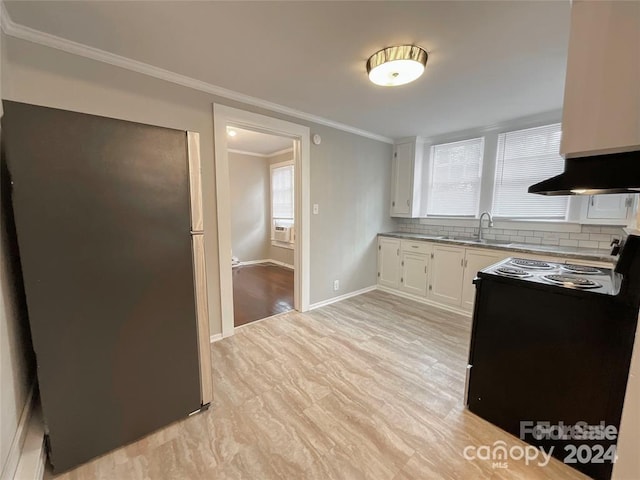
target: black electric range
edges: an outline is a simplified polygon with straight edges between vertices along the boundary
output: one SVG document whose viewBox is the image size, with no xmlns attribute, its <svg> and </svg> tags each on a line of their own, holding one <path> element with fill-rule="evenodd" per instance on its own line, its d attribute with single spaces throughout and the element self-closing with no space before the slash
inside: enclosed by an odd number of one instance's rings
<svg viewBox="0 0 640 480">
<path fill-rule="evenodd" d="M 567 288 L 575 290 L 581 290 L 604 295 L 614 296 L 619 294 L 622 279 L 622 275 L 610 269 L 585 265 L 566 263 L 557 263 L 535 260 L 516 258 L 510 258 L 482 270 L 480 275 L 484 277 L 493 275 L 501 277 L 514 278 L 526 282 L 532 282 L 551 287 Z"/>
<path fill-rule="evenodd" d="M 480 271 L 475 279 L 476 293 L 465 398 L 469 410 L 527 442 L 540 448 L 597 480 L 608 480 L 611 475 L 618 434 L 602 439 L 577 439 L 571 436 L 562 438 L 534 434 L 532 428 L 539 426 L 604 425 L 619 429 L 640 304 L 640 237 L 628 236 L 615 269 L 510 258 Z M 573 463 L 572 449 L 581 448 L 582 456 Z M 598 458 L 600 448 L 609 455 Z"/>
</svg>

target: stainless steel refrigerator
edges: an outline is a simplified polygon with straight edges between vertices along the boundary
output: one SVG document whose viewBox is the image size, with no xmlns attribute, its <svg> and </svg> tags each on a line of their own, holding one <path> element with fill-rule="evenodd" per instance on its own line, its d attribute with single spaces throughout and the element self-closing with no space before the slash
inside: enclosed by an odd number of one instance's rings
<svg viewBox="0 0 640 480">
<path fill-rule="evenodd" d="M 65 471 L 113 449 L 125 445 L 207 406 L 211 402 L 212 388 L 204 255 L 199 143 L 199 134 L 9 101 L 5 101 L 2 122 L 2 155 L 11 179 L 11 199 L 47 437 L 49 457 L 55 473 Z"/>
</svg>

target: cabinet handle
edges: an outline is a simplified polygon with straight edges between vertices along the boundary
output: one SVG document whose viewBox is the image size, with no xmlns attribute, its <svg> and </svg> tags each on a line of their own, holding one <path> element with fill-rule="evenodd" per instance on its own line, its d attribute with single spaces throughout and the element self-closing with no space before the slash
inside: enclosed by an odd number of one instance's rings
<svg viewBox="0 0 640 480">
<path fill-rule="evenodd" d="M 395 207 L 395 201 L 392 202 L 392 207 Z"/>
<path fill-rule="evenodd" d="M 464 267 L 464 259 L 461 259 L 461 267 Z"/>
<path fill-rule="evenodd" d="M 431 260 L 432 259 L 434 258 L 434 254 L 432 252 L 430 255 Z"/>
<path fill-rule="evenodd" d="M 427 272 L 427 268 L 425 265 L 424 270 L 425 275 Z"/>
<path fill-rule="evenodd" d="M 468 264 L 468 260 L 465 259 L 464 263 L 464 267 L 466 268 Z"/>
<path fill-rule="evenodd" d="M 428 285 L 430 286 L 428 288 L 430 292 L 432 289 L 432 285 Z"/>
<path fill-rule="evenodd" d="M 420 247 L 416 245 L 412 245 L 412 248 L 418 248 Z"/>
<path fill-rule="evenodd" d="M 407 200 L 407 206 L 410 206 L 410 200 Z"/>
<path fill-rule="evenodd" d="M 403 279 L 401 276 L 400 282 L 403 283 Z"/>
<path fill-rule="evenodd" d="M 625 207 L 628 208 L 632 207 L 633 203 L 633 197 L 628 195 L 625 201 Z"/>
<path fill-rule="evenodd" d="M 594 206 L 594 196 L 592 196 L 594 195 L 590 196 L 590 205 L 593 206 Z"/>
<path fill-rule="evenodd" d="M 404 266 L 404 261 L 402 261 L 401 264 L 401 266 Z"/>
<path fill-rule="evenodd" d="M 397 250 L 397 256 L 399 256 L 399 247 Z"/>
</svg>

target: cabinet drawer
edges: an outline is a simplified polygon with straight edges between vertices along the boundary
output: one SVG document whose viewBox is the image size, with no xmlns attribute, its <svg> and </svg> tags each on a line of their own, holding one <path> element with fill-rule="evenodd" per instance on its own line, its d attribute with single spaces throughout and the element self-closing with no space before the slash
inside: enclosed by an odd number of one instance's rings
<svg viewBox="0 0 640 480">
<path fill-rule="evenodd" d="M 425 254 L 429 254 L 431 249 L 429 244 L 425 242 L 420 241 L 402 240 L 401 244 L 401 248 L 403 252 L 408 252 Z"/>
</svg>

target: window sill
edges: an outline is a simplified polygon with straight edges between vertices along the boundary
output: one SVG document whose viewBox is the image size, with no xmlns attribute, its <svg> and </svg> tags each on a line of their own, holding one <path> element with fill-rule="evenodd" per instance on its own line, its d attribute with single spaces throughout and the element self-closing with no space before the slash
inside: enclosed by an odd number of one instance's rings
<svg viewBox="0 0 640 480">
<path fill-rule="evenodd" d="M 282 248 L 293 250 L 294 248 L 294 244 L 292 243 L 281 242 L 273 240 L 272 239 L 271 244 L 272 246 Z"/>
</svg>

